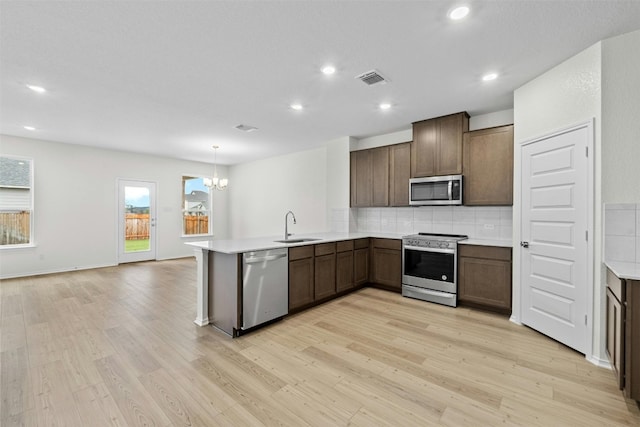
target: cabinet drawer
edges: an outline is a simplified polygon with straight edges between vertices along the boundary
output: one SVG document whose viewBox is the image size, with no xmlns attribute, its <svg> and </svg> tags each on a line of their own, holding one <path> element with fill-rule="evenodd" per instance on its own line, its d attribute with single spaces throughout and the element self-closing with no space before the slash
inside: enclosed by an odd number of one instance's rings
<svg viewBox="0 0 640 427">
<path fill-rule="evenodd" d="M 359 249 L 368 248 L 369 246 L 369 238 L 365 238 L 361 239 L 356 239 L 354 242 L 354 249 Z"/>
<path fill-rule="evenodd" d="M 461 257 L 465 257 L 480 258 L 491 259 L 507 261 L 511 261 L 511 248 L 488 246 L 468 245 L 460 244 L 458 247 L 458 255 Z"/>
<path fill-rule="evenodd" d="M 372 241 L 372 246 L 376 248 L 381 248 L 390 249 L 401 250 L 402 246 L 402 242 L 401 240 L 393 239 L 385 239 L 373 238 Z"/>
<path fill-rule="evenodd" d="M 618 301 L 623 302 L 623 296 L 625 293 L 625 282 L 617 277 L 611 270 L 607 269 L 607 277 L 606 281 L 609 288 Z"/>
<path fill-rule="evenodd" d="M 289 248 L 289 261 L 313 257 L 313 246 L 309 245 L 310 246 L 304 246 L 292 248 Z"/>
<path fill-rule="evenodd" d="M 336 252 L 336 244 L 332 242 L 332 243 L 319 244 L 315 245 L 315 254 L 316 256 L 320 256 L 330 254 L 332 254 Z"/>
<path fill-rule="evenodd" d="M 336 242 L 337 252 L 344 252 L 353 250 L 354 246 L 354 241 L 352 240 L 348 240 L 346 241 L 342 241 Z"/>
</svg>

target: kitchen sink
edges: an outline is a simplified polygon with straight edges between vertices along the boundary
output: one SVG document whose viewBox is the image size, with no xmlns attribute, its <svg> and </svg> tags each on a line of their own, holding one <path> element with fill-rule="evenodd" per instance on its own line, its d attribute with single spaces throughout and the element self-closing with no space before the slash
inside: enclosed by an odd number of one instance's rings
<svg viewBox="0 0 640 427">
<path fill-rule="evenodd" d="M 289 238 L 291 239 L 283 240 L 275 240 L 274 242 L 291 244 L 296 243 L 308 242 L 313 241 L 322 240 L 318 238 Z"/>
</svg>

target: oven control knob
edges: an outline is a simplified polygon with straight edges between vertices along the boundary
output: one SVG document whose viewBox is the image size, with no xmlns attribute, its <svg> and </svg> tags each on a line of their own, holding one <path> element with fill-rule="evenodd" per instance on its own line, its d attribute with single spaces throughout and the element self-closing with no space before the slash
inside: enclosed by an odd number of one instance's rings
<svg viewBox="0 0 640 427">
<path fill-rule="evenodd" d="M 443 281 L 446 281 L 447 280 L 447 276 L 446 275 L 442 275 L 441 277 Z"/>
</svg>

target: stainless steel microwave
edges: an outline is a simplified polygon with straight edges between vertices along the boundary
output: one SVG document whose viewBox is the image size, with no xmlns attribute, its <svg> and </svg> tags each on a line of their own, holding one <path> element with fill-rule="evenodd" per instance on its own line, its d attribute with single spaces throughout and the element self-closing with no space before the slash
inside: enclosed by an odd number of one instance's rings
<svg viewBox="0 0 640 427">
<path fill-rule="evenodd" d="M 410 205 L 462 205 L 463 185 L 462 187 L 463 175 L 450 175 L 448 176 L 441 176 L 409 179 L 409 195 Z"/>
</svg>

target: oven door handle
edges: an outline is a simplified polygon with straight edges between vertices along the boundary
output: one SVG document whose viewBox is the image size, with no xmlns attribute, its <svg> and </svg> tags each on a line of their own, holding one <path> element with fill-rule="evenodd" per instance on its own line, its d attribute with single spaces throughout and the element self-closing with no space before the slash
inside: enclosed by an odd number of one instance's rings
<svg viewBox="0 0 640 427">
<path fill-rule="evenodd" d="M 455 249 L 433 248 L 417 247 L 408 245 L 404 245 L 404 249 L 419 251 L 426 252 L 433 252 L 451 254 L 455 254 Z"/>
</svg>

